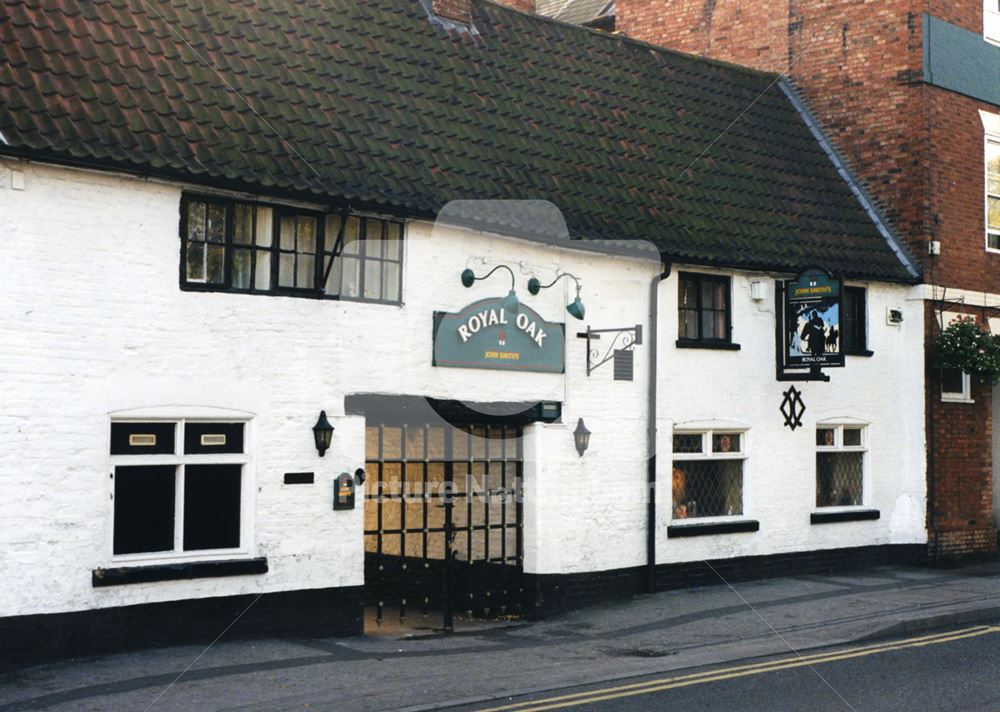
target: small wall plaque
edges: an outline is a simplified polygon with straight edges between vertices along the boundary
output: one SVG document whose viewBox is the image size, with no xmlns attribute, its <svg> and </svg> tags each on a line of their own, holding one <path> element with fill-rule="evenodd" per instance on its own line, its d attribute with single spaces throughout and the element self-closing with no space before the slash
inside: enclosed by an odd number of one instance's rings
<svg viewBox="0 0 1000 712">
<path fill-rule="evenodd" d="M 135 433 L 129 434 L 129 438 L 128 440 L 129 446 L 138 447 L 155 447 L 157 443 L 157 437 L 155 434 L 147 433 Z"/>
<path fill-rule="evenodd" d="M 314 484 L 314 472 L 291 472 L 284 474 L 284 484 Z"/>
<path fill-rule="evenodd" d="M 201 434 L 200 439 L 201 446 L 225 446 L 227 442 L 227 437 L 225 433 L 213 434 L 209 434 Z"/>
</svg>

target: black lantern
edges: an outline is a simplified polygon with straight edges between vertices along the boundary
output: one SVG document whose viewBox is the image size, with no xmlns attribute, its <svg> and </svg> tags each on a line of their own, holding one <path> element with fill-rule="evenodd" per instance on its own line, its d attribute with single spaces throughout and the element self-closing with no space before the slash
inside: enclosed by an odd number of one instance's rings
<svg viewBox="0 0 1000 712">
<path fill-rule="evenodd" d="M 326 415 L 325 410 L 321 410 L 319 417 L 313 428 L 315 445 L 321 458 L 329 448 L 331 444 L 334 428 L 328 420 Z"/>
<path fill-rule="evenodd" d="M 578 453 L 581 458 L 588 448 L 589 446 L 591 431 L 586 427 L 582 418 L 579 418 L 576 428 L 573 434 L 575 445 Z"/>
</svg>

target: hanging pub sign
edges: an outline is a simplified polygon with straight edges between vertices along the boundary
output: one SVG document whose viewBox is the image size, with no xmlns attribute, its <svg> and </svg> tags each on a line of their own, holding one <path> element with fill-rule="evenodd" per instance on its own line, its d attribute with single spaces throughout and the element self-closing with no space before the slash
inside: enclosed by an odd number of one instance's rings
<svg viewBox="0 0 1000 712">
<path fill-rule="evenodd" d="M 481 300 L 469 305 L 457 313 L 435 312 L 433 331 L 433 362 L 435 366 L 560 373 L 564 371 L 565 324 L 544 321 L 533 309 L 521 304 L 513 311 L 504 303 L 505 298 L 498 297 Z"/>
<path fill-rule="evenodd" d="M 809 269 L 800 274 L 796 279 L 786 282 L 784 288 L 784 314 L 783 359 L 785 368 L 808 368 L 812 370 L 844 366 L 844 358 L 841 341 L 841 282 L 822 269 Z"/>
</svg>

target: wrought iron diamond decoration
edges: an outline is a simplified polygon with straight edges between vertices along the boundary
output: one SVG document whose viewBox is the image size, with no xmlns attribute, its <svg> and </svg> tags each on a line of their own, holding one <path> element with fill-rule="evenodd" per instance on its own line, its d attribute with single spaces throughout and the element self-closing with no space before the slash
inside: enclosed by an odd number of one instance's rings
<svg viewBox="0 0 1000 712">
<path fill-rule="evenodd" d="M 802 416 L 807 409 L 801 397 L 801 392 L 797 390 L 793 385 L 788 390 L 783 393 L 784 398 L 779 408 L 785 419 L 784 425 L 794 431 L 798 427 L 802 426 Z"/>
</svg>

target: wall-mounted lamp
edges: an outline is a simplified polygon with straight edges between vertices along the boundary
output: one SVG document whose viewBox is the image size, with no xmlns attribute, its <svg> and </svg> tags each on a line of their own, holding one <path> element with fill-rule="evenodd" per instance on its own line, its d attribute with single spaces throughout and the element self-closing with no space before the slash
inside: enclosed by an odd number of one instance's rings
<svg viewBox="0 0 1000 712">
<path fill-rule="evenodd" d="M 579 320 L 583 320 L 585 316 L 585 306 L 580 297 L 581 289 L 581 284 L 579 279 L 570 273 L 560 273 L 553 281 L 543 286 L 538 279 L 533 276 L 528 283 L 528 290 L 532 295 L 536 295 L 543 289 L 551 287 L 562 278 L 567 277 L 573 279 L 576 285 L 576 296 L 573 302 L 566 307 L 568 313 L 575 318 Z"/>
<path fill-rule="evenodd" d="M 576 449 L 581 458 L 589 447 L 591 432 L 585 425 L 583 419 L 579 418 L 576 428 L 573 434 Z"/>
<path fill-rule="evenodd" d="M 477 277 L 471 268 L 466 268 L 461 275 L 461 282 L 467 288 L 471 287 L 476 281 L 484 280 L 488 278 L 499 269 L 504 269 L 509 272 L 512 280 L 511 288 L 507 296 L 500 301 L 500 306 L 508 313 L 514 315 L 518 314 L 520 303 L 515 291 L 516 280 L 513 270 L 507 265 L 502 264 L 495 267 L 485 275 L 481 277 Z"/>
<path fill-rule="evenodd" d="M 328 420 L 324 409 L 322 410 L 316 423 L 313 427 L 314 438 L 316 447 L 320 456 L 323 457 L 331 444 L 334 428 Z"/>
</svg>

